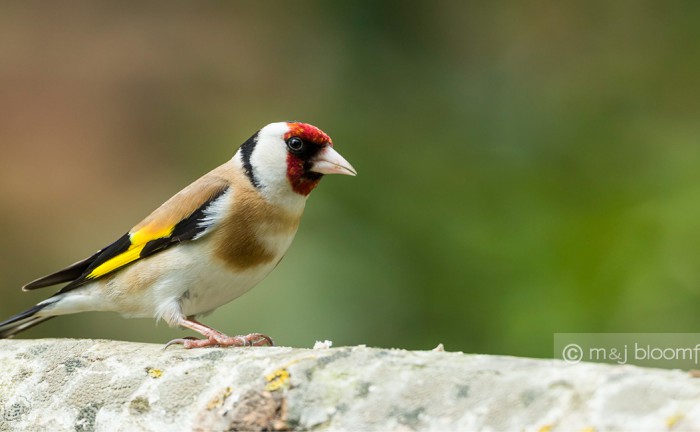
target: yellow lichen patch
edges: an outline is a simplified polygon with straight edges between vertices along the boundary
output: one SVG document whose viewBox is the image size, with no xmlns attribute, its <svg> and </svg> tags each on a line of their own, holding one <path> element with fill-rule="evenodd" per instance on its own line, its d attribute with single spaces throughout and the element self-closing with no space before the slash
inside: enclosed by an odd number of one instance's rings
<svg viewBox="0 0 700 432">
<path fill-rule="evenodd" d="M 267 382 L 265 389 L 268 391 L 274 391 L 278 390 L 283 387 L 288 386 L 290 375 L 286 368 L 281 368 L 265 376 L 265 379 Z"/>
<path fill-rule="evenodd" d="M 207 406 L 207 410 L 213 410 L 222 407 L 224 402 L 232 393 L 232 387 L 226 387 L 223 391 L 218 394 L 208 402 Z"/>
<path fill-rule="evenodd" d="M 681 413 L 677 413 L 667 418 L 666 419 L 666 425 L 668 429 L 672 429 L 676 424 L 684 418 L 684 415 Z"/>
<path fill-rule="evenodd" d="M 148 367 L 146 370 L 147 374 L 152 378 L 156 379 L 161 377 L 163 375 L 163 371 L 160 369 L 159 369 Z"/>
<path fill-rule="evenodd" d="M 584 428 L 579 432 L 596 432 L 596 429 L 593 427 L 591 426 L 589 426 Z"/>
<path fill-rule="evenodd" d="M 541 426 L 538 430 L 538 432 L 551 432 L 553 425 L 551 424 L 546 424 L 548 425 Z"/>
</svg>

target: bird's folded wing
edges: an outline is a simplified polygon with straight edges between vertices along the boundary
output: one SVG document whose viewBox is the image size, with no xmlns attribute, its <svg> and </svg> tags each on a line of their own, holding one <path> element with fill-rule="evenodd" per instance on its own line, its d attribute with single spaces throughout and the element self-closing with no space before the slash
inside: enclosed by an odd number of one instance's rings
<svg viewBox="0 0 700 432">
<path fill-rule="evenodd" d="M 90 257 L 59 271 L 36 280 L 24 286 L 23 289 L 30 290 L 65 282 L 71 282 L 59 292 L 65 292 L 109 274 L 140 259 L 151 255 L 184 241 L 197 239 L 206 233 L 216 222 L 220 216 L 221 208 L 215 204 L 229 191 L 229 183 L 220 178 L 205 176 L 189 186 L 174 196 L 126 234 L 110 245 L 102 249 Z"/>
</svg>

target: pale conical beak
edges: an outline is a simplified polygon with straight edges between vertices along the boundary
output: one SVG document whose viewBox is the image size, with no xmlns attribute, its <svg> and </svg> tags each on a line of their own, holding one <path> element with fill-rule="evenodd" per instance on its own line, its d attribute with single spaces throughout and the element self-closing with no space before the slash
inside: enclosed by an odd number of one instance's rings
<svg viewBox="0 0 700 432">
<path fill-rule="evenodd" d="M 330 146 L 326 146 L 312 161 L 312 165 L 309 171 L 325 174 L 340 174 L 356 176 L 356 171 L 348 161 L 344 159 L 341 155 Z"/>
</svg>

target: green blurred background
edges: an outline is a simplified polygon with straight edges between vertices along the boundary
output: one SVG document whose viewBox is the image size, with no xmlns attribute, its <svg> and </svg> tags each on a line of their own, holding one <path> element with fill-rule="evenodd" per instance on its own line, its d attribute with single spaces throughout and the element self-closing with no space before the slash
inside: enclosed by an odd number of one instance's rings
<svg viewBox="0 0 700 432">
<path fill-rule="evenodd" d="M 334 343 L 429 349 L 442 342 L 448 350 L 551 357 L 554 332 L 700 332 L 700 2 L 607 1 L 601 2 L 229 2 L 4 3 L 0 11 L 0 292 L 0 314 L 4 317 L 35 304 L 53 291 L 19 292 L 21 284 L 82 258 L 117 238 L 176 191 L 233 155 L 239 144 L 268 122 L 294 119 L 316 124 L 332 136 L 337 149 L 359 170 L 358 178 L 328 177 L 311 196 L 297 239 L 278 269 L 254 290 L 203 320 L 230 335 L 255 331 L 270 334 L 282 345 L 311 346 L 315 340 L 331 339 Z M 146 320 L 125 320 L 116 315 L 91 313 L 58 318 L 23 334 L 27 337 L 96 337 L 161 343 L 188 333 Z"/>
</svg>

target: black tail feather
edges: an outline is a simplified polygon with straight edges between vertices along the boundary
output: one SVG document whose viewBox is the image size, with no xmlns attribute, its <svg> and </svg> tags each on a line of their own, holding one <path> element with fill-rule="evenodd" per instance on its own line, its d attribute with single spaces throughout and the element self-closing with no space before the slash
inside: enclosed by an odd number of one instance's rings
<svg viewBox="0 0 700 432">
<path fill-rule="evenodd" d="M 95 260 L 101 251 L 97 251 L 99 252 L 90 257 L 81 261 L 75 263 L 61 270 L 28 283 L 22 287 L 23 291 L 27 291 L 54 285 L 66 282 L 70 282 L 80 277 L 83 273 Z"/>
<path fill-rule="evenodd" d="M 36 316 L 36 313 L 40 311 L 51 303 L 39 304 L 10 318 L 5 321 L 0 323 L 0 339 L 9 338 L 16 334 L 35 326 L 53 317 L 54 316 Z"/>
</svg>

